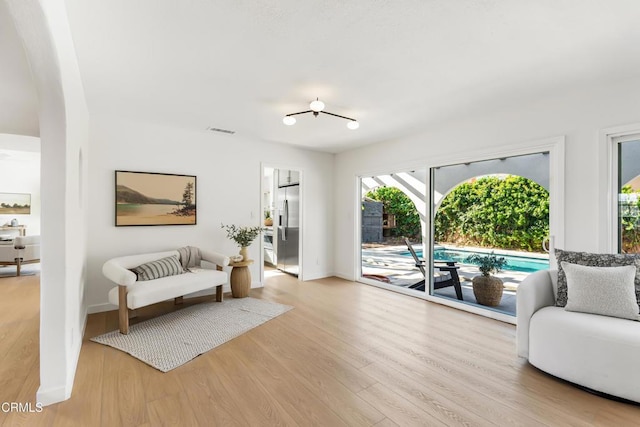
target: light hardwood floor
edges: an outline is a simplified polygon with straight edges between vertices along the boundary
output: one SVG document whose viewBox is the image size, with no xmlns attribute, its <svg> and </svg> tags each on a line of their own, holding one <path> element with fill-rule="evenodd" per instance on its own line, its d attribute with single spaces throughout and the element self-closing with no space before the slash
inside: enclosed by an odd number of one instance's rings
<svg viewBox="0 0 640 427">
<path fill-rule="evenodd" d="M 34 414 L 0 414 L 0 425 L 94 426 L 223 425 L 255 426 L 282 425 L 356 426 L 363 425 L 394 426 L 426 425 L 431 426 L 537 426 L 631 426 L 640 424 L 640 407 L 595 396 L 538 371 L 515 356 L 515 330 L 514 326 L 377 288 L 333 278 L 301 283 L 289 276 L 279 275 L 269 279 L 265 288 L 251 291 L 251 296 L 291 305 L 296 308 L 168 373 L 162 373 L 117 350 L 91 342 L 86 339 L 117 327 L 117 312 L 90 315 L 71 399 Z M 0 401 L 33 402 L 38 383 L 38 278 L 27 277 L 19 279 L 0 279 Z M 139 321 L 159 312 L 173 309 L 172 304 L 162 304 L 140 313 Z"/>
</svg>

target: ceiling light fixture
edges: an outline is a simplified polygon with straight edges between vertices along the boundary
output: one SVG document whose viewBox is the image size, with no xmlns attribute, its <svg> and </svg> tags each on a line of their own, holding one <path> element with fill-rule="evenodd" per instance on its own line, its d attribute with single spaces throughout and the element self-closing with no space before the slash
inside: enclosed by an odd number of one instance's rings
<svg viewBox="0 0 640 427">
<path fill-rule="evenodd" d="M 311 113 L 316 117 L 321 113 L 348 120 L 347 128 L 351 130 L 359 129 L 359 122 L 355 119 L 340 115 L 324 111 L 325 103 L 316 98 L 316 100 L 312 101 L 309 106 L 309 110 L 288 114 L 283 118 L 283 124 L 290 126 L 295 124 L 297 120 L 293 116 L 302 114 Z"/>
</svg>

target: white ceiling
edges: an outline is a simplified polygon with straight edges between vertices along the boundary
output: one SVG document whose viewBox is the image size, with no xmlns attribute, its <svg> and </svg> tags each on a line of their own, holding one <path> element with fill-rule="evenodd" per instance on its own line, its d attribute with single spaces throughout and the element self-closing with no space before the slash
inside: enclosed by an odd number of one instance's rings
<svg viewBox="0 0 640 427">
<path fill-rule="evenodd" d="M 201 0 L 67 0 L 69 18 L 90 113 L 118 116 L 148 122 L 157 122 L 203 131 L 209 126 L 233 130 L 239 135 L 332 152 L 412 134 L 445 120 L 492 109 L 506 108 L 528 100 L 599 83 L 640 76 L 640 0 L 348 0 L 245 0 L 223 1 Z M 345 121 L 327 116 L 300 115 L 292 128 L 281 124 L 283 115 L 308 109 L 308 103 L 317 97 L 326 102 L 326 111 L 359 119 L 361 126 L 357 131 L 347 130 Z"/>
</svg>

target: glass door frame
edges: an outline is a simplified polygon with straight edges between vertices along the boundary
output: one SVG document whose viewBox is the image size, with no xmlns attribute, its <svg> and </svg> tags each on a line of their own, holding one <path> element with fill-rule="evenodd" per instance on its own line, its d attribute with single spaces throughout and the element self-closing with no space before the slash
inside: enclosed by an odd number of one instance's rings
<svg viewBox="0 0 640 427">
<path fill-rule="evenodd" d="M 355 226 L 355 275 L 356 281 L 431 301 L 505 322 L 515 324 L 517 318 L 505 314 L 472 306 L 465 303 L 430 295 L 433 288 L 433 223 L 432 219 L 433 212 L 432 169 L 448 165 L 488 160 L 499 158 L 549 152 L 549 231 L 549 253 L 553 254 L 554 247 L 564 248 L 564 231 L 565 145 L 565 135 L 522 143 L 493 147 L 432 157 L 408 164 L 386 166 L 383 171 L 366 171 L 355 175 L 356 195 L 354 220 Z M 403 170 L 427 167 L 426 187 L 429 194 L 426 202 L 429 207 L 429 222 L 423 233 L 423 257 L 426 261 L 426 268 L 429 273 L 429 291 L 420 296 L 415 292 L 362 277 L 361 182 L 362 177 L 389 174 L 391 170 Z M 555 257 L 550 256 L 550 269 L 557 269 Z"/>
<path fill-rule="evenodd" d="M 361 212 L 362 206 L 362 179 L 367 177 L 389 175 L 400 173 L 409 170 L 426 169 L 428 174 L 428 167 L 425 167 L 424 162 L 405 165 L 398 167 L 385 168 L 383 172 L 379 171 L 361 174 L 357 174 L 356 179 L 356 213 L 354 217 L 356 233 L 355 234 L 356 263 L 355 274 L 355 281 L 378 287 L 387 290 L 418 298 L 426 299 L 427 291 L 423 292 L 410 289 L 404 287 L 387 284 L 383 282 L 367 278 L 362 276 L 363 271 L 362 268 L 363 261 L 362 254 L 362 216 Z M 425 186 L 428 192 L 428 177 Z M 422 235 L 423 243 L 425 238 L 423 231 Z M 389 168 L 395 171 L 390 173 Z M 426 216 L 430 213 L 426 211 Z"/>
</svg>

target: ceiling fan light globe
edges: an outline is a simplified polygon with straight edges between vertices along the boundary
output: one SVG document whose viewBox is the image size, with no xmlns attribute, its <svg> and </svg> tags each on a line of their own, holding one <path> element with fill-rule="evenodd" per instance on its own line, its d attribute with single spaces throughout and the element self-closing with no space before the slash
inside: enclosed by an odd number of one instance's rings
<svg viewBox="0 0 640 427">
<path fill-rule="evenodd" d="M 294 117 L 290 116 L 285 116 L 283 119 L 283 123 L 288 126 L 294 125 L 296 123 L 296 119 Z"/>
</svg>

